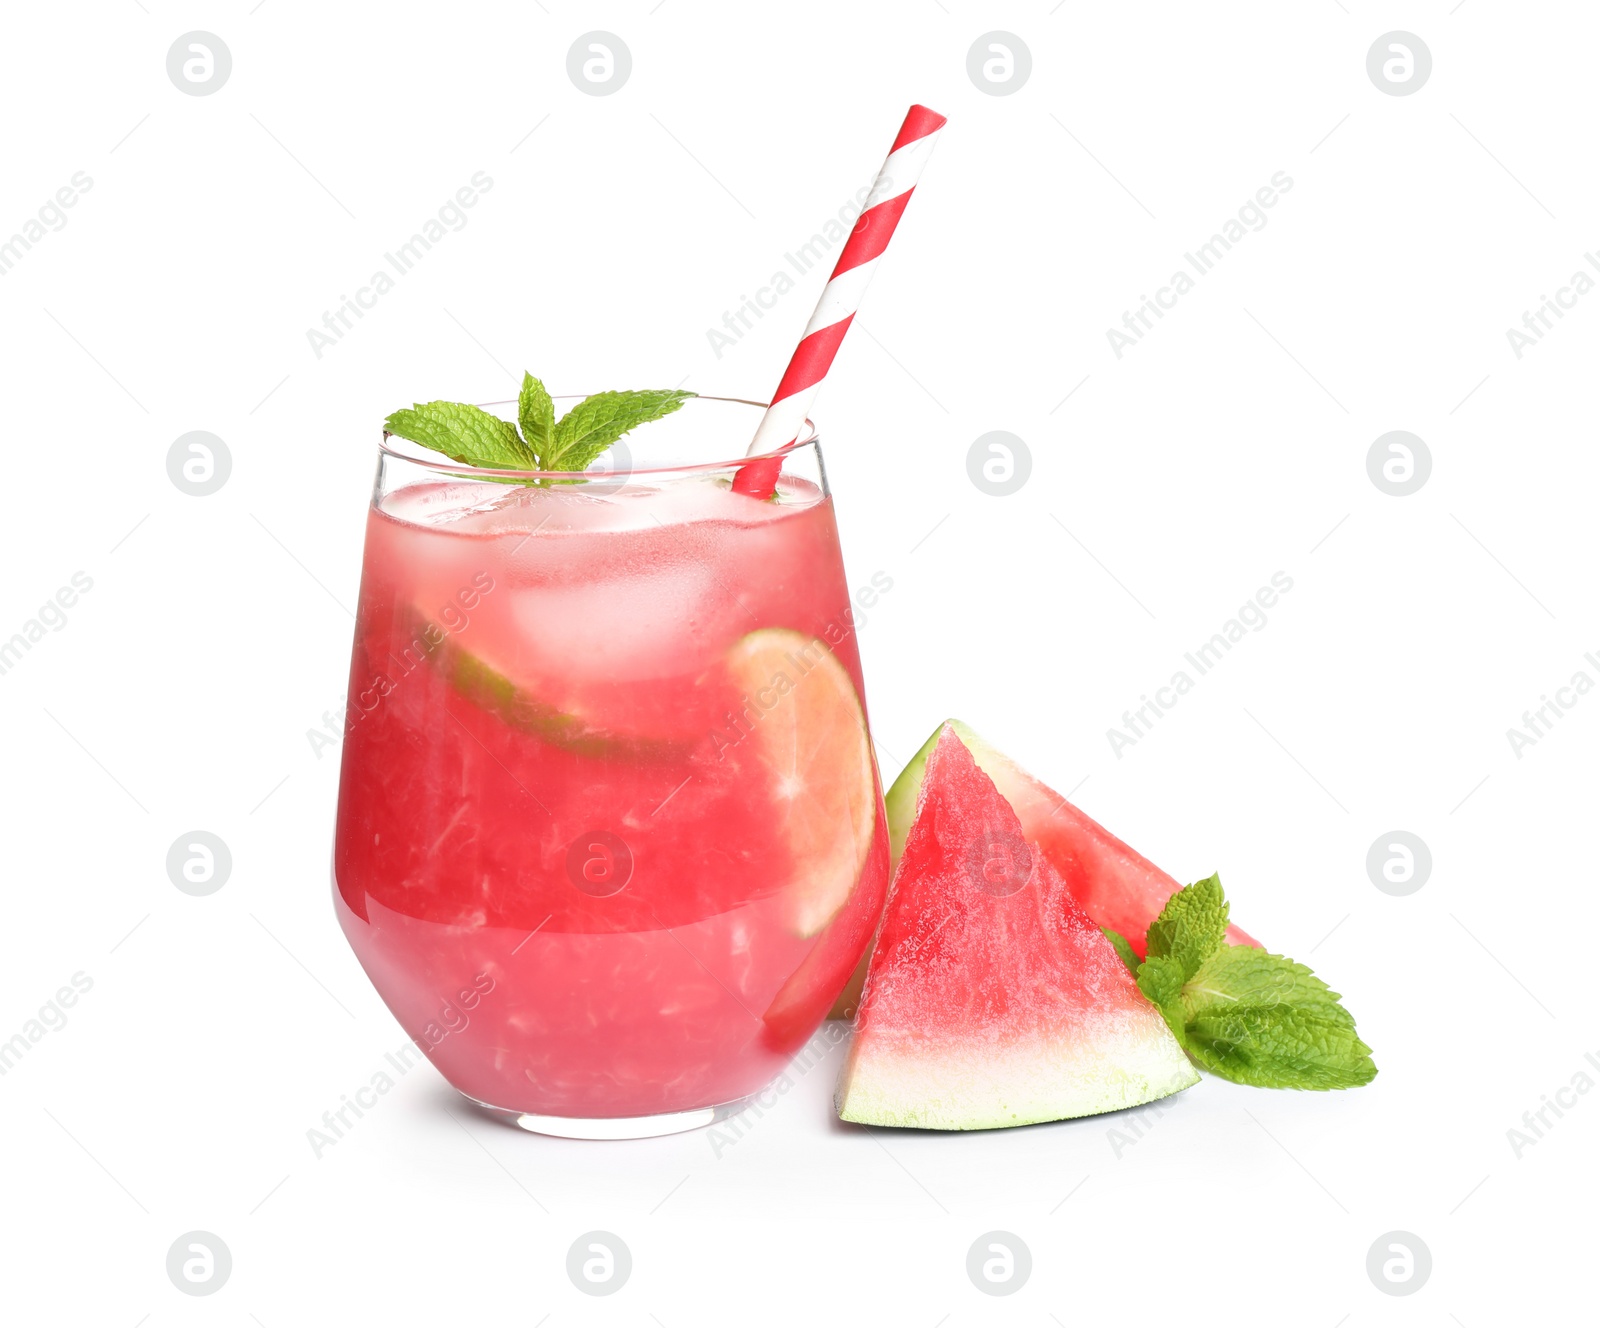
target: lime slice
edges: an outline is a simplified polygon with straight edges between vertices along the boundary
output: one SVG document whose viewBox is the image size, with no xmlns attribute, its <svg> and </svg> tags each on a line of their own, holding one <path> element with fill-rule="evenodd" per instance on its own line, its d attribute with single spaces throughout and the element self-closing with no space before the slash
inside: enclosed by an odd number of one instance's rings
<svg viewBox="0 0 1600 1328">
<path fill-rule="evenodd" d="M 462 697 L 514 728 L 576 753 L 600 757 L 660 757 L 686 754 L 710 726 L 712 697 L 694 686 L 693 679 L 686 678 L 675 688 L 636 689 L 585 687 L 582 674 L 566 680 L 564 685 L 520 680 L 478 650 L 467 648 L 418 606 L 413 606 L 414 644 Z M 654 706 L 642 705 L 639 698 L 654 699 Z"/>
<path fill-rule="evenodd" d="M 876 817 L 874 765 L 863 712 L 849 673 L 822 640 L 785 629 L 764 629 L 746 635 L 730 650 L 726 667 L 736 689 L 748 698 L 754 759 L 768 777 L 774 833 L 791 849 L 792 876 L 782 889 L 789 905 L 789 926 L 802 937 L 819 933 L 851 895 L 871 849 Z"/>
<path fill-rule="evenodd" d="M 605 748 L 579 717 L 542 703 L 478 656 L 456 644 L 444 630 L 426 621 L 420 639 L 436 642 L 428 650 L 429 659 L 463 697 L 480 708 L 492 712 L 513 727 L 578 750 Z"/>
</svg>

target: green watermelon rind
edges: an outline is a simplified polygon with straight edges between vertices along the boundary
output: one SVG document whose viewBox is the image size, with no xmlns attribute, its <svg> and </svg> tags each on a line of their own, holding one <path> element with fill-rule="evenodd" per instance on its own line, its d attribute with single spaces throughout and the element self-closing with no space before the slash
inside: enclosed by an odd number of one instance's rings
<svg viewBox="0 0 1600 1328">
<path fill-rule="evenodd" d="M 1044 1036 L 1015 1044 L 1008 1053 L 922 1037 L 903 1049 L 886 1045 L 882 1034 L 868 1044 L 854 1043 L 836 1100 L 837 1113 L 844 1121 L 877 1126 L 961 1131 L 996 1129 L 1085 1117 L 1141 1106 L 1175 1094 L 1199 1082 L 1200 1076 L 1164 1025 L 1132 1015 L 1105 1018 L 1105 1028 L 1092 1032 L 1079 1028 L 1057 1039 Z M 969 1071 L 960 1072 L 961 1061 L 974 1062 Z"/>
</svg>

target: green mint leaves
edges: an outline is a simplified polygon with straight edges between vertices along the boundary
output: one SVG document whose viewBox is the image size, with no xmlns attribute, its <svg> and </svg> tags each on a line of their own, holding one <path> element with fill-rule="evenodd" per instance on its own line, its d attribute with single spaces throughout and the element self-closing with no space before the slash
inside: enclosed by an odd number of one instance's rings
<svg viewBox="0 0 1600 1328">
<path fill-rule="evenodd" d="M 554 403 L 542 382 L 525 371 L 518 404 L 518 421 L 523 436 L 534 455 L 542 457 L 553 449 L 555 425 Z"/>
<path fill-rule="evenodd" d="M 1189 1054 L 1205 1069 L 1235 1082 L 1259 1086 L 1326 1090 L 1359 1086 L 1370 1081 L 1377 1073 L 1369 1048 L 1357 1035 L 1354 1020 L 1339 1002 L 1339 998 L 1303 964 L 1248 946 L 1225 946 L 1207 958 L 1181 992 Z"/>
<path fill-rule="evenodd" d="M 581 472 L 632 428 L 674 412 L 695 393 L 678 390 L 614 391 L 589 395 L 557 422 L 552 398 L 540 380 L 525 372 L 518 400 L 518 425 L 513 425 L 470 404 L 439 401 L 419 404 L 392 413 L 385 422 L 387 432 L 413 441 L 467 465 L 488 469 Z"/>
<path fill-rule="evenodd" d="M 492 469 L 536 469 L 535 455 L 523 442 L 514 426 L 472 405 L 434 400 L 394 412 L 384 423 L 389 433 L 409 439 L 467 465 Z"/>
<path fill-rule="evenodd" d="M 1135 976 L 1141 991 L 1159 1010 L 1179 1044 L 1187 1049 L 1188 1041 L 1183 1004 L 1183 992 L 1185 980 L 1181 964 L 1171 957 L 1150 956 L 1140 967 Z"/>
<path fill-rule="evenodd" d="M 1157 1006 L 1174 1035 L 1197 1064 L 1220 1077 L 1252 1086 L 1322 1090 L 1354 1087 L 1369 1083 L 1377 1073 L 1369 1048 L 1357 1035 L 1354 1021 L 1334 993 L 1304 965 L 1258 948 L 1226 944 L 1228 909 L 1219 878 L 1214 875 L 1175 892 L 1146 934 L 1147 957 L 1134 973 L 1142 993 Z M 1128 943 L 1112 935 L 1120 955 Z"/>
<path fill-rule="evenodd" d="M 1137 976 L 1140 962 L 1128 941 L 1121 934 L 1110 928 L 1102 927 L 1102 931 L 1110 941 L 1120 958 L 1131 973 Z"/>
<path fill-rule="evenodd" d="M 1171 957 L 1181 966 L 1185 982 L 1192 977 L 1204 959 L 1224 943 L 1230 910 L 1223 894 L 1219 876 L 1213 875 L 1173 893 L 1159 917 L 1147 929 L 1146 942 L 1148 956 Z"/>
<path fill-rule="evenodd" d="M 546 469 L 578 472 L 583 470 L 612 444 L 637 425 L 658 419 L 679 409 L 683 400 L 696 394 L 675 390 L 602 392 L 588 397 L 569 411 L 554 427 L 554 452 L 546 461 Z"/>
</svg>

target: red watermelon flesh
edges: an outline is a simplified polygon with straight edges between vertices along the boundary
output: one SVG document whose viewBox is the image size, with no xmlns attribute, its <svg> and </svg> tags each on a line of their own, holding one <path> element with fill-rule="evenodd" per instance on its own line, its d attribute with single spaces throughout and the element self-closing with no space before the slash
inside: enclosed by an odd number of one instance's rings
<svg viewBox="0 0 1600 1328">
<path fill-rule="evenodd" d="M 927 757 L 945 727 L 952 727 L 1016 813 L 1028 842 L 1037 844 L 1052 866 L 1063 876 L 1074 899 L 1095 922 L 1123 934 L 1140 958 L 1145 956 L 1145 931 L 1181 884 L 987 742 L 963 722 L 952 719 L 940 727 L 897 778 L 887 797 L 892 854 L 897 855 L 904 844 Z M 1260 944 L 1238 926 L 1230 926 L 1226 939 L 1232 944 L 1256 946 Z"/>
<path fill-rule="evenodd" d="M 952 728 L 1019 817 L 1025 839 L 1039 848 L 1052 867 L 1063 877 L 1074 899 L 1096 923 L 1121 933 L 1142 960 L 1146 952 L 1145 931 L 1181 884 L 999 751 L 962 721 L 952 719 L 941 725 L 900 773 L 886 796 L 892 862 L 897 864 L 915 814 L 927 761 L 944 729 Z M 867 953 L 831 1010 L 830 1018 L 854 1017 L 871 954 Z M 1230 944 L 1259 946 L 1259 942 L 1238 926 L 1230 926 L 1226 937 Z"/>
<path fill-rule="evenodd" d="M 1131 1107 L 1171 1094 L 1198 1081 L 1195 1071 L 1102 932 L 1077 904 L 1047 856 L 1027 841 L 1022 823 L 952 727 L 946 725 L 927 761 L 915 812 L 894 877 L 857 1016 L 855 1034 L 836 1100 L 841 1118 L 868 1124 L 941 1129 L 985 1129 L 1068 1118 Z"/>
</svg>

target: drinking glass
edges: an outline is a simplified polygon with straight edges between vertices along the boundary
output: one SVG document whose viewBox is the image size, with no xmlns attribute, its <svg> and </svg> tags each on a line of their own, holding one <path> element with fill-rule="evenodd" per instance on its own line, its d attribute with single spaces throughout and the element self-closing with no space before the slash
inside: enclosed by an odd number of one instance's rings
<svg viewBox="0 0 1600 1328">
<path fill-rule="evenodd" d="M 490 1112 L 536 1132 L 595 1138 L 645 1137 L 711 1123 L 740 1109 L 815 1033 L 867 947 L 887 891 L 889 852 L 880 781 L 868 734 L 860 661 L 831 498 L 815 433 L 782 454 L 782 474 L 770 501 L 732 490 L 760 404 L 693 397 L 674 415 L 640 428 L 583 474 L 475 470 L 385 434 L 370 508 L 351 667 L 333 863 L 335 911 L 361 965 L 406 1032 L 454 1087 Z M 515 403 L 493 403 L 487 409 L 514 418 Z"/>
</svg>

